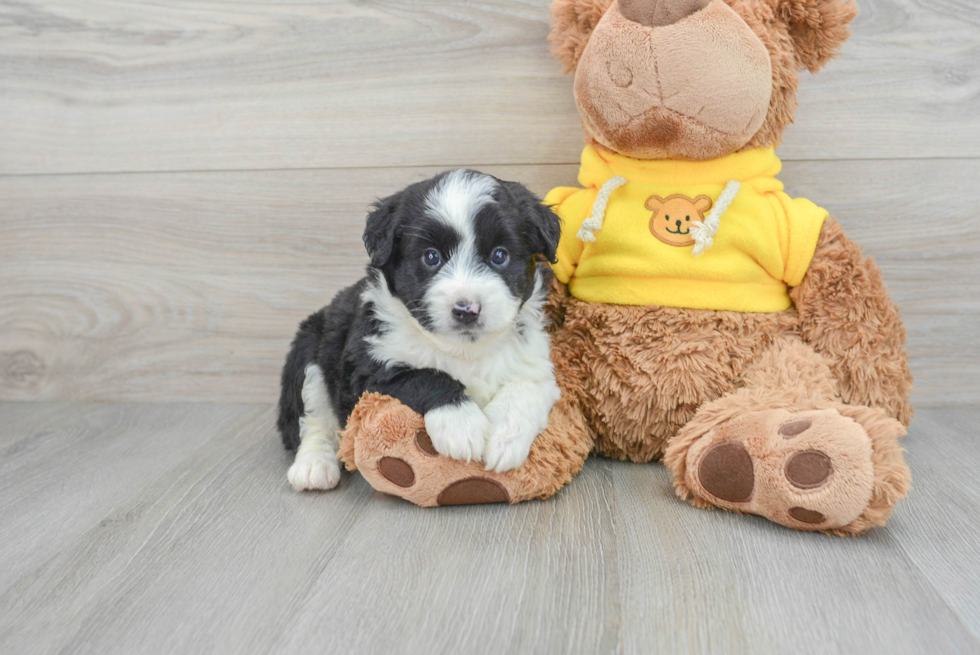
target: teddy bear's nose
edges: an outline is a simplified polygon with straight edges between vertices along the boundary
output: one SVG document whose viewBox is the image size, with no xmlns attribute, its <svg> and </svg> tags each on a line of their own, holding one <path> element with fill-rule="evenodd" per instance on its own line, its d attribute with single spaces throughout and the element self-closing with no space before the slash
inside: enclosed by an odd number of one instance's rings
<svg viewBox="0 0 980 655">
<path fill-rule="evenodd" d="M 710 0 L 619 0 L 619 8 L 621 13 L 625 18 L 649 27 L 657 27 L 670 25 L 704 8 L 709 4 Z"/>
</svg>

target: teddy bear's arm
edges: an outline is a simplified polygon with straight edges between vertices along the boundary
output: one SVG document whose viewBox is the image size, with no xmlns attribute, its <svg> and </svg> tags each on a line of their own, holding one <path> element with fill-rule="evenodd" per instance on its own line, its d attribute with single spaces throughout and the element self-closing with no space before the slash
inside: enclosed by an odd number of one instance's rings
<svg viewBox="0 0 980 655">
<path fill-rule="evenodd" d="M 872 259 L 863 257 L 860 247 L 849 239 L 834 218 L 828 218 L 823 225 L 813 259 L 800 285 L 791 290 L 791 296 L 800 316 L 800 329 L 804 340 L 825 357 L 835 374 L 843 400 L 848 403 L 882 408 L 907 426 L 913 413 L 909 400 L 912 383 L 905 346 L 906 332 L 897 307 L 888 294 L 880 270 Z"/>
</svg>

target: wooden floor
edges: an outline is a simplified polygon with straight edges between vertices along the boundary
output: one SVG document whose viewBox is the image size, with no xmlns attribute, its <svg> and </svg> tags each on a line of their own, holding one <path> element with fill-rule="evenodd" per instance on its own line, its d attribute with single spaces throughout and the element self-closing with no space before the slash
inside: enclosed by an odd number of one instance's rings
<svg viewBox="0 0 980 655">
<path fill-rule="evenodd" d="M 795 533 L 753 517 L 695 510 L 673 498 L 666 469 L 596 460 L 556 499 L 519 506 L 421 510 L 375 493 L 356 475 L 330 494 L 295 494 L 284 481 L 287 463 L 273 430 L 278 371 L 297 321 L 361 275 L 366 259 L 360 237 L 366 208 L 373 199 L 451 166 L 469 166 L 529 184 L 537 192 L 574 183 L 582 137 L 569 80 L 547 52 L 548 0 L 0 0 L 0 654 L 216 652 L 513 653 L 980 653 L 980 137 L 980 3 L 970 0 L 864 0 L 841 57 L 820 74 L 801 78 L 799 111 L 780 149 L 787 191 L 824 205 L 879 264 L 907 323 L 918 413 L 907 441 L 915 488 L 886 528 L 852 541 Z"/>
<path fill-rule="evenodd" d="M 514 506 L 484 506 L 423 510 L 375 492 L 358 476 L 346 476 L 338 489 L 321 494 L 296 494 L 285 481 L 286 457 L 276 443 L 270 405 L 15 403 L 0 405 L 0 522 L 0 653 L 32 653 L 348 652 L 355 653 L 651 653 L 657 652 L 772 653 L 980 653 L 980 500 L 976 473 L 980 468 L 980 409 L 922 410 L 906 443 L 917 483 L 887 529 L 850 540 L 792 532 L 754 517 L 698 510 L 674 498 L 666 468 L 592 460 L 578 479 L 553 500 Z"/>
</svg>

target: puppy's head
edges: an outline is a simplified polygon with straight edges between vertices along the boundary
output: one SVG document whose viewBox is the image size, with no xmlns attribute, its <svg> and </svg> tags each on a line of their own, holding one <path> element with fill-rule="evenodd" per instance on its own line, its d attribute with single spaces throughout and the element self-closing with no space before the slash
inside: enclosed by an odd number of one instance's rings
<svg viewBox="0 0 980 655">
<path fill-rule="evenodd" d="M 457 169 L 411 186 L 377 203 L 368 218 L 363 240 L 371 259 L 371 266 L 382 273 L 391 294 L 400 300 L 424 329 L 452 340 L 470 344 L 513 327 L 521 306 L 531 297 L 535 287 L 536 257 L 541 255 L 553 262 L 560 235 L 560 219 L 524 186 L 470 170 Z"/>
</svg>

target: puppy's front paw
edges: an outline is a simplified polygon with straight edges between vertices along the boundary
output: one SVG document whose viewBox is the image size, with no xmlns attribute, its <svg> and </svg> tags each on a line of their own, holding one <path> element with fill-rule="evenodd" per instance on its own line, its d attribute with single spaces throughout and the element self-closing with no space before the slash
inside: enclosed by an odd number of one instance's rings
<svg viewBox="0 0 980 655">
<path fill-rule="evenodd" d="M 485 443 L 491 426 L 483 412 L 475 402 L 468 400 L 460 404 L 443 406 L 429 411 L 424 416 L 426 430 L 437 452 L 454 459 L 469 461 L 482 461 Z"/>
<path fill-rule="evenodd" d="M 322 452 L 308 452 L 297 454 L 295 461 L 288 470 L 287 478 L 293 487 L 298 491 L 307 490 L 328 490 L 334 488 L 339 482 L 341 476 L 339 464 L 335 455 Z"/>
<path fill-rule="evenodd" d="M 484 461 L 487 469 L 500 473 L 519 467 L 527 459 L 535 434 L 529 434 L 528 426 L 520 424 L 520 417 L 509 416 L 492 422 L 491 433 L 485 448 Z"/>
</svg>

